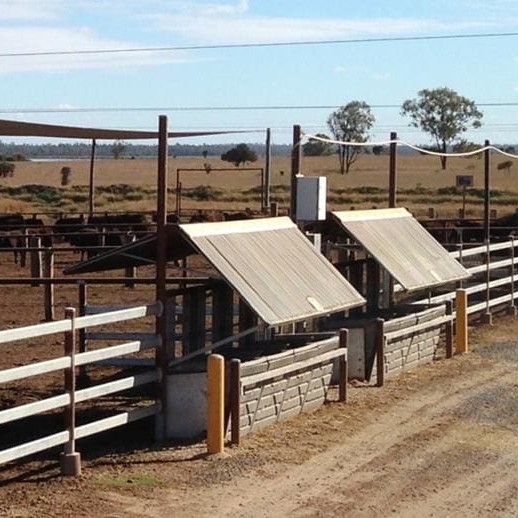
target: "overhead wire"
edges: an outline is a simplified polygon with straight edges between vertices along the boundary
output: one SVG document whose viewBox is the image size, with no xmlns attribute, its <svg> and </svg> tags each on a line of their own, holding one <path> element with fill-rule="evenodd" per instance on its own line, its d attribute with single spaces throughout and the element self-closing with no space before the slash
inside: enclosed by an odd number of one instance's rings
<svg viewBox="0 0 518 518">
<path fill-rule="evenodd" d="M 335 109 L 341 106 L 339 103 L 332 105 L 269 105 L 247 106 L 176 106 L 136 107 L 109 107 L 63 108 L 0 108 L 0 113 L 7 114 L 38 113 L 113 113 L 122 112 L 171 112 L 175 111 L 179 112 L 192 111 L 253 111 L 276 110 L 300 110 Z M 480 107 L 509 107 L 518 106 L 518 102 L 510 101 L 508 102 L 490 102 L 476 103 Z M 386 109 L 390 108 L 397 109 L 401 109 L 401 104 L 370 104 L 370 109 Z"/>
<path fill-rule="evenodd" d="M 512 37 L 518 36 L 518 32 L 505 32 L 503 33 L 478 33 L 443 35 L 407 36 L 401 36 L 370 38 L 342 39 L 338 40 L 308 40 L 281 42 L 217 44 L 207 45 L 185 45 L 153 47 L 112 48 L 59 51 L 43 51 L 0 53 L 0 58 L 50 56 L 77 55 L 110 54 L 149 52 L 165 52 L 178 51 L 255 48 L 302 46 L 319 45 L 334 45 L 387 42 L 418 41 L 469 39 Z"/>
</svg>

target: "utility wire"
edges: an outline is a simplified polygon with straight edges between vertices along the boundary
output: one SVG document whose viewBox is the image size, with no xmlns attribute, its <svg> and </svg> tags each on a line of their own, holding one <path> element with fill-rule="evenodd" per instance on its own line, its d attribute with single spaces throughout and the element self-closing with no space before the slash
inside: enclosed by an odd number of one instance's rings
<svg viewBox="0 0 518 518">
<path fill-rule="evenodd" d="M 335 105 L 275 105 L 253 106 L 191 106 L 183 107 L 179 106 L 165 107 L 99 107 L 75 108 L 0 108 L 0 113 L 8 114 L 33 113 L 112 113 L 116 112 L 120 113 L 125 112 L 184 112 L 189 111 L 193 112 L 198 111 L 239 111 L 284 110 L 311 110 L 324 109 L 328 110 L 340 107 L 340 103 Z M 480 107 L 511 107 L 518 106 L 518 102 L 490 102 L 486 103 L 475 103 Z M 402 104 L 371 104 L 369 108 L 376 109 L 400 109 Z"/>
<path fill-rule="evenodd" d="M 108 54 L 113 54 L 147 52 L 164 52 L 198 50 L 235 49 L 279 47 L 322 45 L 334 45 L 368 43 L 418 41 L 443 40 L 473 39 L 513 37 L 518 36 L 518 32 L 508 32 L 504 33 L 476 33 L 466 34 L 395 37 L 368 38 L 335 40 L 299 41 L 286 42 L 252 43 L 221 44 L 207 45 L 166 46 L 160 47 L 123 48 L 59 51 L 45 51 L 0 53 L 0 58 L 48 56 L 79 55 Z"/>
</svg>

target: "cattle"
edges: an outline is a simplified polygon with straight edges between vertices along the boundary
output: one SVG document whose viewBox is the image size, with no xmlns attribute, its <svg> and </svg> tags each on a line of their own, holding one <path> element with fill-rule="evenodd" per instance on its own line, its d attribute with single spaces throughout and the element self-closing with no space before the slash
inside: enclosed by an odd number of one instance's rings
<svg viewBox="0 0 518 518">
<path fill-rule="evenodd" d="M 20 235 L 23 230 L 25 224 L 25 220 L 21 214 L 7 214 L 3 215 L 0 215 L 0 249 L 13 249 L 15 263 L 17 264 L 20 256 L 19 252 L 17 249 L 23 246 L 23 243 Z"/>
<path fill-rule="evenodd" d="M 213 222 L 222 221 L 224 220 L 222 214 L 218 212 L 214 211 L 207 211 L 199 210 L 190 217 L 189 223 Z"/>
<path fill-rule="evenodd" d="M 104 229 L 116 231 L 131 231 L 138 235 L 141 234 L 146 234 L 150 232 L 150 222 L 147 216 L 143 214 L 134 213 L 134 214 L 129 213 L 127 214 L 106 215 L 100 216 L 92 216 L 87 219 L 87 224 L 91 227 L 96 227 L 101 231 Z"/>
<path fill-rule="evenodd" d="M 246 220 L 253 219 L 253 215 L 250 210 L 246 210 L 243 212 L 223 212 L 223 218 L 225 221 L 229 221 Z"/>
<path fill-rule="evenodd" d="M 72 235 L 79 230 L 84 227 L 85 223 L 85 219 L 83 215 L 78 216 L 66 217 L 61 217 L 56 220 L 53 225 L 52 230 L 53 234 L 58 242 L 69 241 Z"/>
<path fill-rule="evenodd" d="M 25 222 L 24 217 L 20 214 L 7 214 L 5 215 L 0 215 L 0 231 L 4 231 L 6 232 L 15 230 L 19 230 L 23 229 Z"/>
<path fill-rule="evenodd" d="M 166 215 L 166 223 L 171 224 L 179 224 L 180 222 L 180 216 L 175 213 L 171 213 Z M 157 215 L 158 214 L 154 213 L 152 219 L 152 220 L 155 225 L 157 221 Z"/>
<path fill-rule="evenodd" d="M 54 235 L 76 247 L 82 258 L 86 255 L 89 259 L 101 252 L 103 247 L 117 247 L 126 243 L 135 236 L 147 235 L 151 228 L 148 218 L 141 214 L 119 214 L 113 215 L 92 216 L 86 219 L 82 216 L 59 218 L 53 226 Z"/>
<path fill-rule="evenodd" d="M 484 224 L 479 220 L 459 219 L 454 221 L 444 234 L 448 243 L 483 243 L 486 235 Z M 518 234 L 518 212 L 498 218 L 495 218 L 490 221 L 489 232 L 490 241 L 500 241 L 508 239 L 512 235 Z"/>
</svg>

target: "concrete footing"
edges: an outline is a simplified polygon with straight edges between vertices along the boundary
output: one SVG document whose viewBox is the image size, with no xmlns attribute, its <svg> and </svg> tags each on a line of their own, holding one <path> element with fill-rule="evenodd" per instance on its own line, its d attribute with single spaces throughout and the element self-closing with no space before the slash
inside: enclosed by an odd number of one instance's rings
<svg viewBox="0 0 518 518">
<path fill-rule="evenodd" d="M 62 453 L 60 457 L 61 474 L 67 476 L 77 476 L 81 475 L 81 458 L 80 453 L 77 452 L 69 454 Z"/>
<path fill-rule="evenodd" d="M 488 312 L 485 312 L 481 317 L 482 324 L 493 325 L 492 318 L 492 314 Z"/>
</svg>

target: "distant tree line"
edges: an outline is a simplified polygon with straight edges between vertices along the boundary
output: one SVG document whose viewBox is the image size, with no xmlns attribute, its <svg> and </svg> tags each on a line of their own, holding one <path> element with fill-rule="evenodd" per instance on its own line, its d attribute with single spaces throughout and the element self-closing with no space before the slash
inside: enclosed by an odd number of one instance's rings
<svg viewBox="0 0 518 518">
<path fill-rule="evenodd" d="M 17 156 L 22 156 L 28 159 L 49 158 L 89 158 L 91 153 L 91 146 L 90 142 L 72 143 L 45 143 L 37 144 L 5 142 L 0 141 L 0 155 Z M 135 144 L 124 142 L 122 147 L 122 142 L 115 142 L 97 143 L 96 150 L 96 156 L 100 158 L 114 158 L 114 147 L 119 151 L 118 156 L 127 159 L 136 158 L 157 157 L 158 145 L 150 144 Z M 199 157 L 204 158 L 219 157 L 235 145 L 231 143 L 223 144 L 188 144 L 176 143 L 169 146 L 169 156 L 184 157 Z M 291 152 L 291 145 L 272 145 L 272 156 L 289 156 Z M 259 156 L 265 156 L 265 144 L 248 144 L 249 148 Z"/>
</svg>

